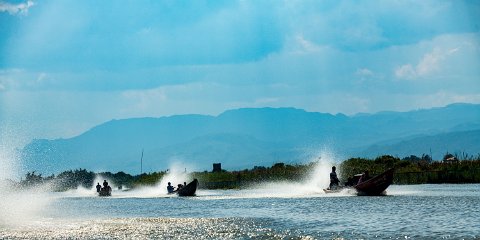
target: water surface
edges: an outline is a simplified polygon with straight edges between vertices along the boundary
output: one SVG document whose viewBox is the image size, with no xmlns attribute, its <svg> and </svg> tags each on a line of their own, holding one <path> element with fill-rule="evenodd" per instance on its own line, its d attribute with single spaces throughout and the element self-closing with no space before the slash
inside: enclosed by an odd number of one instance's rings
<svg viewBox="0 0 480 240">
<path fill-rule="evenodd" d="M 248 239 L 330 239 L 334 238 L 357 239 L 409 239 L 429 238 L 436 239 L 471 239 L 480 238 L 480 184 L 470 185 L 428 185 L 390 186 L 387 196 L 377 197 L 356 196 L 348 191 L 336 194 L 326 194 L 319 191 L 295 193 L 295 188 L 288 191 L 277 186 L 260 189 L 216 191 L 199 190 L 197 197 L 184 198 L 162 194 L 152 196 L 151 191 L 114 192 L 114 198 L 101 198 L 89 191 L 47 194 L 51 200 L 36 217 L 19 224 L 3 224 L 0 228 L 0 237 L 5 238 L 144 238 L 223 239 L 227 238 Z"/>
</svg>

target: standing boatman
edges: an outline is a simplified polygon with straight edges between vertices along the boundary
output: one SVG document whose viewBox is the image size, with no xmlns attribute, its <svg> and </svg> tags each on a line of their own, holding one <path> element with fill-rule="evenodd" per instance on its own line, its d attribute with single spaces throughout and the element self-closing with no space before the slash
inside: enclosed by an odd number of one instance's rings
<svg viewBox="0 0 480 240">
<path fill-rule="evenodd" d="M 334 165 L 332 168 L 332 172 L 330 174 L 330 182 L 329 189 L 334 189 L 338 188 L 339 182 L 339 180 L 336 173 L 336 168 Z"/>
</svg>

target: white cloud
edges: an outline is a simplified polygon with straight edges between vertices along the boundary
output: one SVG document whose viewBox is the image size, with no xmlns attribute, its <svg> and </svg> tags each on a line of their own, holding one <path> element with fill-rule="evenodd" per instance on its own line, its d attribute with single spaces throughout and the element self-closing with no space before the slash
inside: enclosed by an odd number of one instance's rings
<svg viewBox="0 0 480 240">
<path fill-rule="evenodd" d="M 33 3 L 35 2 L 28 0 L 30 1 L 24 2 L 26 3 L 13 4 L 4 2 L 0 2 L 0 12 L 7 12 L 12 15 L 18 15 L 16 14 L 25 15 L 28 13 L 28 9 L 36 4 Z"/>
<path fill-rule="evenodd" d="M 414 80 L 415 79 L 428 76 L 439 72 L 442 68 L 448 57 L 456 53 L 460 49 L 459 47 L 453 48 L 440 48 L 436 47 L 431 52 L 424 54 L 416 66 L 414 66 L 411 64 L 406 64 L 396 68 L 395 71 L 395 76 L 400 79 Z"/>
<path fill-rule="evenodd" d="M 47 74 L 43 72 L 41 73 L 39 73 L 37 78 L 37 82 L 41 82 L 45 80 L 47 76 Z"/>
<path fill-rule="evenodd" d="M 24 69 L 13 68 L 11 69 L 6 69 L 0 70 L 0 83 L 5 88 L 2 90 L 8 90 L 8 91 L 12 90 L 29 89 L 37 89 L 44 83 L 48 76 L 46 73 L 38 73 L 33 71 L 29 71 Z"/>
<path fill-rule="evenodd" d="M 293 51 L 296 53 L 306 53 L 317 52 L 321 50 L 321 47 L 310 41 L 304 38 L 305 37 L 301 35 L 297 35 L 295 38 L 294 44 L 293 48 L 295 49 Z"/>
<path fill-rule="evenodd" d="M 419 63 L 416 68 L 416 71 L 420 77 L 436 71 L 439 67 L 439 62 L 445 58 L 445 54 L 443 53 L 438 49 L 435 49 L 430 53 L 425 54 Z"/>
<path fill-rule="evenodd" d="M 356 72 L 356 75 L 363 77 L 368 77 L 373 76 L 373 72 L 369 69 L 365 68 L 360 68 L 362 69 L 358 69 Z"/>
<path fill-rule="evenodd" d="M 375 81 L 380 77 L 371 70 L 367 68 L 358 68 L 355 72 L 354 74 L 357 78 L 357 82 L 355 83 L 362 85 L 367 84 L 371 84 Z"/>
<path fill-rule="evenodd" d="M 406 64 L 406 65 L 401 66 L 396 69 L 395 70 L 395 75 L 397 78 L 406 79 L 412 79 L 416 78 L 416 71 L 414 67 L 410 64 Z"/>
</svg>

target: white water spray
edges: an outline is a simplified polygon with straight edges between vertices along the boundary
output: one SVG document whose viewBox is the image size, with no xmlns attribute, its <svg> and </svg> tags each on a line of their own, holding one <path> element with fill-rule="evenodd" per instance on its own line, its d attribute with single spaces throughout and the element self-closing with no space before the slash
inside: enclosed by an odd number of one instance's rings
<svg viewBox="0 0 480 240">
<path fill-rule="evenodd" d="M 164 188 L 166 192 L 166 187 L 169 181 L 175 187 L 179 184 L 183 185 L 186 181 L 187 185 L 191 180 L 190 175 L 186 172 L 186 168 L 182 166 L 184 166 L 184 164 L 178 163 L 173 163 L 170 167 L 168 172 L 162 179 L 159 183 L 159 185 L 164 187 Z"/>
<path fill-rule="evenodd" d="M 336 156 L 332 153 L 328 151 L 323 151 L 318 158 L 311 160 L 316 162 L 310 173 L 303 181 L 295 182 L 284 181 L 280 182 L 274 182 L 262 183 L 258 186 L 257 186 L 237 192 L 233 191 L 231 197 L 250 198 L 259 198 L 272 197 L 285 198 L 313 196 L 325 196 L 323 189 L 328 187 L 330 182 L 329 174 L 336 161 Z M 340 195 L 339 193 L 334 196 Z"/>
<path fill-rule="evenodd" d="M 143 187 L 132 190 L 132 194 L 139 197 L 164 197 L 168 196 L 166 187 L 169 181 L 175 188 L 179 184 L 184 184 L 184 182 L 188 183 L 192 180 L 190 176 L 186 171 L 186 165 L 178 162 L 174 162 L 170 167 L 168 173 L 166 173 L 160 181 L 152 187 Z"/>
<path fill-rule="evenodd" d="M 103 181 L 105 180 L 107 181 L 109 186 L 112 188 L 112 192 L 116 192 L 113 194 L 118 196 L 117 192 L 119 192 L 117 186 L 113 181 L 106 177 L 100 174 L 96 174 L 92 187 L 88 188 L 86 188 L 81 185 L 77 186 L 77 188 L 75 189 L 71 189 L 59 194 L 63 196 L 64 197 L 98 197 L 98 194 L 96 190 L 96 185 L 99 184 L 103 187 Z"/>
<path fill-rule="evenodd" d="M 169 168 L 169 171 L 165 174 L 161 180 L 157 182 L 154 186 L 147 186 L 137 187 L 128 191 L 118 190 L 115 185 L 110 184 L 111 181 L 107 180 L 112 187 L 113 191 L 112 193 L 112 197 L 117 198 L 151 198 L 166 197 L 170 197 L 173 195 L 168 195 L 166 187 L 169 181 L 175 188 L 179 184 L 189 183 L 192 179 L 186 169 L 193 169 L 193 167 L 189 165 L 184 164 L 177 161 L 173 163 Z M 85 194 L 82 196 L 86 196 L 96 191 L 95 186 L 89 190 L 83 190 L 80 188 L 76 190 L 75 194 Z M 97 176 L 94 183 L 96 186 L 97 182 L 101 184 L 105 178 L 101 176 Z"/>
<path fill-rule="evenodd" d="M 314 191 L 319 191 L 323 192 L 323 189 L 329 187 L 330 179 L 329 175 L 332 170 L 332 166 L 334 166 L 337 157 L 331 152 L 327 151 L 323 151 L 320 155 L 316 164 L 313 170 L 305 180 L 303 184 L 312 188 L 316 190 Z M 341 170 L 337 165 L 337 174 L 338 176 Z"/>
<path fill-rule="evenodd" d="M 47 193 L 49 186 L 45 185 L 34 187 L 27 189 L 21 189 L 16 182 L 9 179 L 16 179 L 18 164 L 17 159 L 13 151 L 8 151 L 3 144 L 0 150 L 0 162 L 2 167 L 0 171 L 0 194 L 1 198 L 0 205 L 0 226 L 11 225 L 20 225 L 36 219 L 41 216 L 44 209 L 48 206 L 50 199 Z"/>
</svg>

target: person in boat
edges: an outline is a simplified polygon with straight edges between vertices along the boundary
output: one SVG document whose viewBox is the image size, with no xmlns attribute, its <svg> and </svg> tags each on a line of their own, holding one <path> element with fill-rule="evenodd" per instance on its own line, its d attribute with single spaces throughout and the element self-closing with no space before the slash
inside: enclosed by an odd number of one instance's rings
<svg viewBox="0 0 480 240">
<path fill-rule="evenodd" d="M 98 183 L 97 182 L 96 188 L 97 192 L 100 192 L 101 190 L 101 185 Z"/>
<path fill-rule="evenodd" d="M 362 175 L 360 178 L 358 183 L 360 183 L 366 181 L 370 179 L 369 172 L 367 169 Z"/>
<path fill-rule="evenodd" d="M 332 172 L 330 174 L 330 182 L 329 189 L 334 189 L 338 188 L 339 184 L 339 180 L 336 173 L 336 168 L 334 165 L 332 168 Z"/>
<path fill-rule="evenodd" d="M 174 188 L 171 184 L 171 182 L 168 182 L 167 191 L 169 193 L 174 193 L 174 191 L 175 193 Z"/>
<path fill-rule="evenodd" d="M 178 184 L 177 187 L 177 191 L 181 189 L 182 187 L 183 189 L 183 185 L 182 184 Z"/>
<path fill-rule="evenodd" d="M 102 192 L 107 193 L 111 193 L 112 189 L 109 185 L 106 186 L 101 189 Z"/>
<path fill-rule="evenodd" d="M 185 181 L 183 186 L 186 186 L 187 185 Z"/>
<path fill-rule="evenodd" d="M 102 187 L 100 191 L 105 192 L 106 192 L 110 193 L 112 190 L 112 188 L 111 188 L 106 180 L 104 180 L 103 185 L 103 189 Z"/>
</svg>

